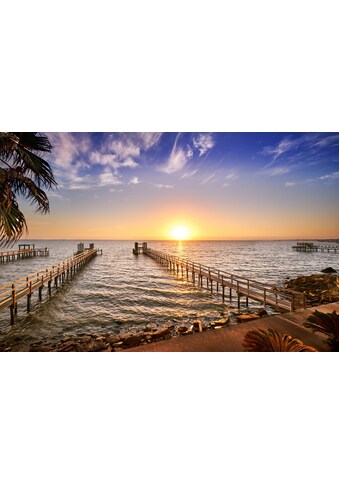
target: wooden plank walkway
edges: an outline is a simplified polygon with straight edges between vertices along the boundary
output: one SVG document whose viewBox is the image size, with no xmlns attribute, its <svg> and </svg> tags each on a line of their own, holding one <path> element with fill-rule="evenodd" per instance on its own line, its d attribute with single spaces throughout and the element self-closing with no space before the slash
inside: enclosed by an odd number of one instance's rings
<svg viewBox="0 0 339 485">
<path fill-rule="evenodd" d="M 126 350 L 124 352 L 245 352 L 242 343 L 244 337 L 248 331 L 260 328 L 265 329 L 272 328 L 283 334 L 286 333 L 303 341 L 306 345 L 310 345 L 320 351 L 328 351 L 328 347 L 324 342 L 326 335 L 319 333 L 314 334 L 311 329 L 304 328 L 303 323 L 307 317 L 316 310 L 326 313 L 336 310 L 339 314 L 339 302 L 314 307 L 297 310 L 294 312 L 281 314 L 254 320 L 247 323 L 241 323 L 217 330 L 212 330 L 185 336 L 177 337 L 148 344 Z"/>
<path fill-rule="evenodd" d="M 47 248 L 37 248 L 23 249 L 8 251 L 1 251 L 0 254 L 0 263 L 4 263 L 33 257 L 49 256 L 49 248 L 45 247 Z"/>
<path fill-rule="evenodd" d="M 16 280 L 0 288 L 0 311 L 10 308 L 11 324 L 14 324 L 18 300 L 27 297 L 27 312 L 29 312 L 31 307 L 31 298 L 34 291 L 38 290 L 39 301 L 42 301 L 42 290 L 47 283 L 49 296 L 51 293 L 53 280 L 55 287 L 71 278 L 77 271 L 101 251 L 95 248 L 85 249 L 82 253 L 53 266 L 48 267 L 42 270 Z"/>
<path fill-rule="evenodd" d="M 180 270 L 182 276 L 186 275 L 187 281 L 190 275 L 194 285 L 197 280 L 200 287 L 203 287 L 203 282 L 205 278 L 207 288 L 213 293 L 213 284 L 215 284 L 217 294 L 220 288 L 223 301 L 225 300 L 225 289 L 229 289 L 229 298 L 232 299 L 232 292 L 236 292 L 239 308 L 241 297 L 245 297 L 248 306 L 248 299 L 254 300 L 278 309 L 282 311 L 293 311 L 298 308 L 306 308 L 306 299 L 303 293 L 298 292 L 249 279 L 224 271 L 212 268 L 202 264 L 192 262 L 186 259 L 171 255 L 167 253 L 145 247 L 143 253 L 169 268 L 179 274 Z"/>
</svg>

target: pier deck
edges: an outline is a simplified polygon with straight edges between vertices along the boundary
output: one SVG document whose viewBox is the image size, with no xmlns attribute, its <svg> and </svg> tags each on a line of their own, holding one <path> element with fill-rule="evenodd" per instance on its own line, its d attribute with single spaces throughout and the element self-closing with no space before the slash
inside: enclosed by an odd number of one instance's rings
<svg viewBox="0 0 339 485">
<path fill-rule="evenodd" d="M 0 251 L 0 263 L 4 263 L 33 257 L 49 256 L 49 248 L 45 247 L 45 248 L 25 247 L 22 249 L 20 248 L 20 244 L 18 250 L 6 251 Z"/>
<path fill-rule="evenodd" d="M 298 242 L 297 245 L 293 246 L 292 247 L 293 250 L 299 252 L 332 252 L 336 253 L 339 252 L 339 245 L 318 245 L 313 243 L 305 242 Z"/>
<path fill-rule="evenodd" d="M 306 308 L 306 296 L 302 293 L 298 292 L 249 279 L 224 271 L 212 268 L 202 264 L 197 263 L 150 248 L 144 247 L 143 253 L 169 268 L 179 274 L 180 270 L 182 276 L 186 275 L 187 281 L 190 275 L 194 285 L 197 280 L 200 287 L 203 287 L 203 282 L 205 278 L 207 288 L 213 293 L 213 283 L 218 294 L 220 289 L 223 301 L 225 298 L 225 289 L 229 289 L 229 298 L 232 299 L 232 292 L 236 293 L 238 301 L 238 307 L 240 307 L 240 298 L 244 296 L 248 305 L 248 299 L 254 300 L 278 309 L 282 311 L 293 311 L 298 308 Z"/>
<path fill-rule="evenodd" d="M 52 281 L 55 287 L 72 277 L 77 271 L 101 251 L 93 247 L 85 250 L 81 253 L 54 266 L 49 267 L 16 280 L 0 288 L 0 311 L 10 308 L 11 318 L 11 324 L 14 323 L 17 312 L 17 304 L 20 299 L 27 297 L 27 312 L 30 312 L 32 294 L 38 289 L 39 301 L 42 301 L 42 290 L 47 283 L 49 295 L 51 295 Z"/>
</svg>

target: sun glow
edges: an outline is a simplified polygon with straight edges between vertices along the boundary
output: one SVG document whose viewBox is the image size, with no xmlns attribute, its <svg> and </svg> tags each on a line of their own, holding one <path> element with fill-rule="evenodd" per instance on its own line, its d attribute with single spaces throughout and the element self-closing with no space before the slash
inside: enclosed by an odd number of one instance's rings
<svg viewBox="0 0 339 485">
<path fill-rule="evenodd" d="M 190 232 L 188 228 L 184 226 L 176 226 L 172 228 L 170 233 L 172 239 L 180 241 L 188 239 L 190 236 Z"/>
</svg>

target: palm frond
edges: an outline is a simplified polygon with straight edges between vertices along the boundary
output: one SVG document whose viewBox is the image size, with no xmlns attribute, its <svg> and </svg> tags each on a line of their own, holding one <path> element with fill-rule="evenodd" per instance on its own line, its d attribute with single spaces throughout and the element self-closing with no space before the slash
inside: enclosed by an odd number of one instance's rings
<svg viewBox="0 0 339 485">
<path fill-rule="evenodd" d="M 26 220 L 23 214 L 20 210 L 13 194 L 9 187 L 4 187 L 3 184 L 0 188 L 0 246 L 8 245 L 13 243 L 21 237 L 25 229 L 27 230 Z"/>
<path fill-rule="evenodd" d="M 23 174 L 20 170 L 15 169 L 11 169 L 6 171 L 7 183 L 11 188 L 13 192 L 23 197 L 28 199 L 32 204 L 36 204 L 37 206 L 36 212 L 41 213 L 49 213 L 49 201 L 46 193 L 31 179 Z"/>
<path fill-rule="evenodd" d="M 18 168 L 28 175 L 33 177 L 38 185 L 44 184 L 48 189 L 56 186 L 56 182 L 51 168 L 48 162 L 47 162 L 37 155 L 33 153 L 28 151 L 26 148 L 17 146 L 16 150 L 16 154 L 14 163 L 14 167 Z"/>
<path fill-rule="evenodd" d="M 19 142 L 21 147 L 38 152 L 46 152 L 50 153 L 52 149 L 52 146 L 47 136 L 41 134 L 39 135 L 35 132 L 16 132 L 12 133 L 19 138 Z"/>
<path fill-rule="evenodd" d="M 310 346 L 304 344 L 301 340 L 293 338 L 287 334 L 283 335 L 271 328 L 267 330 L 262 329 L 252 330 L 245 335 L 243 342 L 243 346 L 246 351 L 253 352 L 317 352 L 317 350 Z"/>
<path fill-rule="evenodd" d="M 304 326 L 311 329 L 315 332 L 319 332 L 323 333 L 328 336 L 327 342 L 332 350 L 339 350 L 339 316 L 335 310 L 331 313 L 326 313 L 315 310 L 313 314 L 310 315 L 304 323 Z"/>
</svg>

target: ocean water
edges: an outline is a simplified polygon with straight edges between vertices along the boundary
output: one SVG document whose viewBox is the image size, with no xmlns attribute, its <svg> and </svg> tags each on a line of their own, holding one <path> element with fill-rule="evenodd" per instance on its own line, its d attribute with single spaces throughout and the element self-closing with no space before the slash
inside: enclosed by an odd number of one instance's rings
<svg viewBox="0 0 339 485">
<path fill-rule="evenodd" d="M 161 324 L 199 317 L 208 321 L 222 312 L 234 308 L 237 301 L 222 303 L 222 298 L 196 286 L 145 255 L 134 256 L 132 252 L 134 241 L 106 241 L 83 241 L 87 247 L 90 242 L 95 242 L 95 247 L 103 250 L 103 256 L 98 255 L 77 273 L 73 280 L 53 291 L 51 299 L 47 293 L 47 286 L 43 291 L 43 302 L 39 304 L 37 292 L 33 294 L 31 313 L 27 315 L 25 298 L 18 302 L 18 314 L 14 326 L 10 325 L 9 309 L 0 312 L 0 341 L 13 337 L 27 340 L 49 338 L 56 339 L 65 333 L 100 332 L 117 333 L 130 330 L 149 323 Z M 188 241 L 184 242 L 164 241 L 148 241 L 149 247 L 181 256 L 196 262 L 260 281 L 281 285 L 287 277 L 317 273 L 330 265 L 339 271 L 339 253 L 298 253 L 291 250 L 296 241 Z M 50 257 L 40 257 L 0 264 L 0 287 L 16 279 L 60 262 L 72 256 L 79 241 L 61 240 L 33 241 L 26 243 L 35 243 L 36 247 L 50 247 Z M 250 301 L 250 309 L 261 304 Z"/>
</svg>

